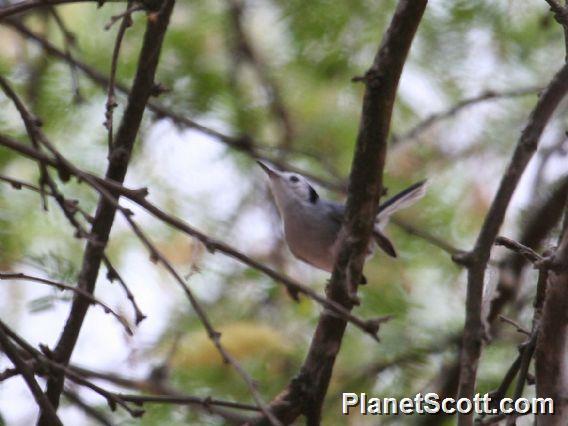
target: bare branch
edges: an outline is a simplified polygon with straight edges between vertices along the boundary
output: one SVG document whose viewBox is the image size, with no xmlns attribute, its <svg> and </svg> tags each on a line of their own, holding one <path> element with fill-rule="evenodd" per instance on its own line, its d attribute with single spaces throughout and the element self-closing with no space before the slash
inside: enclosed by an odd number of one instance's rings
<svg viewBox="0 0 568 426">
<path fill-rule="evenodd" d="M 67 400 L 81 409 L 86 415 L 94 420 L 100 424 L 107 426 L 113 426 L 113 423 L 101 412 L 95 408 L 89 405 L 76 393 L 68 389 L 64 389 L 63 394 Z"/>
<path fill-rule="evenodd" d="M 232 365 L 235 369 L 243 378 L 249 387 L 254 398 L 259 404 L 267 416 L 271 417 L 270 412 L 262 400 L 255 387 L 254 381 L 236 360 L 233 356 L 228 353 L 220 343 L 220 335 L 211 325 L 205 312 L 193 295 L 183 280 L 168 261 L 163 256 L 144 234 L 136 223 L 132 220 L 130 211 L 119 205 L 118 201 L 99 187 L 96 185 L 92 186 L 98 190 L 103 198 L 115 211 L 118 210 L 122 213 L 135 233 L 149 249 L 151 256 L 155 261 L 159 260 L 174 277 L 184 290 L 193 307 L 207 330 L 210 338 L 219 351 L 226 362 Z M 50 148 L 54 153 L 61 163 L 65 164 L 71 172 L 80 176 L 87 176 L 71 165 L 55 148 L 50 145 Z M 280 424 L 276 418 L 272 418 L 271 422 L 276 425 Z M 91 186 L 95 183 L 91 180 L 86 180 Z"/>
<path fill-rule="evenodd" d="M 110 373 L 95 371 L 82 367 L 70 365 L 71 369 L 85 378 L 92 378 L 108 382 L 123 388 L 137 390 L 143 393 L 143 395 L 130 395 L 132 398 L 127 397 L 124 401 L 132 399 L 132 402 L 141 404 L 145 402 L 154 403 L 167 403 L 185 405 L 196 405 L 208 412 L 216 414 L 231 422 L 236 421 L 236 414 L 216 407 L 222 407 L 250 411 L 261 411 L 258 407 L 253 405 L 221 400 L 210 396 L 204 397 L 197 397 L 185 394 L 166 384 L 163 379 L 156 379 L 151 373 L 147 379 L 134 379 L 125 377 L 114 373 Z M 123 393 L 116 393 L 116 397 L 122 397 Z M 244 423 L 244 419 L 239 419 L 242 421 L 235 423 L 240 424 Z M 145 397 L 150 400 L 144 401 Z"/>
<path fill-rule="evenodd" d="M 26 383 L 38 405 L 40 408 L 42 415 L 48 420 L 50 425 L 63 425 L 63 424 L 58 417 L 55 410 L 50 402 L 44 394 L 41 388 L 34 378 L 34 374 L 28 365 L 20 356 L 17 349 L 8 337 L 4 330 L 0 327 L 0 347 L 13 364 Z"/>
<path fill-rule="evenodd" d="M 182 220 L 165 212 L 150 202 L 145 198 L 147 191 L 129 189 L 107 179 L 103 179 L 87 172 L 82 171 L 76 168 L 57 151 L 57 155 L 62 163 L 56 161 L 49 157 L 19 143 L 4 135 L 0 134 L 0 144 L 16 151 L 34 160 L 43 162 L 52 167 L 59 168 L 63 164 L 67 172 L 79 177 L 96 190 L 114 206 L 118 206 L 115 200 L 107 191 L 114 191 L 136 203 L 151 214 L 169 225 L 198 240 L 212 253 L 218 251 L 245 264 L 259 271 L 295 292 L 303 294 L 350 322 L 363 331 L 370 334 L 376 340 L 379 323 L 385 320 L 381 317 L 367 320 L 356 317 L 340 304 L 321 296 L 310 288 L 270 268 L 262 263 L 247 256 L 226 243 L 210 237 L 198 230 L 192 227 Z"/>
<path fill-rule="evenodd" d="M 489 258 L 491 249 L 505 216 L 506 211 L 515 189 L 529 161 L 536 150 L 539 140 L 544 128 L 550 119 L 554 111 L 568 90 L 568 66 L 564 66 L 554 77 L 551 82 L 541 95 L 529 118 L 528 122 L 523 131 L 511 160 L 504 174 L 498 189 L 482 227 L 473 250 L 466 258 L 468 265 L 468 284 L 466 302 L 466 318 L 460 362 L 460 384 L 458 394 L 459 398 L 473 398 L 475 391 L 475 386 L 478 364 L 481 353 L 485 331 L 482 315 L 482 303 L 485 271 Z M 473 416 L 461 414 L 458 418 L 458 426 L 469 426 L 473 424 Z"/>
<path fill-rule="evenodd" d="M 110 75 L 109 80 L 105 115 L 106 119 L 103 125 L 107 128 L 108 136 L 108 148 L 109 156 L 112 151 L 113 145 L 113 113 L 118 104 L 117 105 L 115 94 L 115 83 L 118 60 L 120 49 L 126 30 L 132 25 L 132 21 L 130 9 L 130 0 L 126 7 L 126 11 L 123 16 L 117 35 L 112 55 Z"/>
<path fill-rule="evenodd" d="M 18 369 L 16 368 L 7 368 L 1 372 L 0 373 L 0 382 L 11 378 L 19 375 L 20 373 Z"/>
<path fill-rule="evenodd" d="M 136 4 L 134 5 L 129 7 L 123 12 L 119 14 L 115 15 L 112 16 L 109 22 L 105 25 L 104 29 L 108 31 L 117 21 L 126 18 L 131 19 L 131 15 L 136 12 L 139 11 L 145 10 L 144 6 L 141 4 Z"/>
<path fill-rule="evenodd" d="M 104 254 L 103 261 L 107 269 L 107 277 L 111 282 L 117 280 L 124 291 L 133 308 L 135 315 L 135 322 L 137 325 L 146 318 L 140 309 L 133 295 L 128 286 L 117 270 L 112 264 L 110 260 L 106 254 Z M 24 188 L 40 193 L 40 188 L 26 182 L 2 175 L 0 175 L 0 180 L 11 184 L 12 187 L 17 190 Z M 62 204 L 66 213 L 66 216 L 72 215 L 74 210 L 79 211 L 85 218 L 88 222 L 92 222 L 92 218 L 73 200 L 68 200 L 66 198 Z M 91 238 L 83 226 L 74 220 L 72 224 L 76 226 L 80 235 L 87 239 Z M 54 196 L 52 192 L 47 192 L 46 195 L 50 196 Z"/>
<path fill-rule="evenodd" d="M 495 405 L 499 405 L 496 403 L 505 397 L 510 387 L 518 373 L 521 366 L 521 359 L 522 355 L 519 354 L 509 368 L 503 379 L 501 383 L 497 389 L 489 393 L 490 396 Z"/>
<path fill-rule="evenodd" d="M 192 404 L 201 405 L 205 407 L 211 406 L 215 406 L 231 408 L 257 412 L 261 410 L 253 405 L 235 402 L 219 400 L 214 398 L 206 397 L 184 396 L 156 395 L 144 395 L 124 394 L 120 393 L 116 395 L 123 400 L 128 402 L 132 402 L 137 404 L 152 403 L 163 403 L 181 405 Z"/>
<path fill-rule="evenodd" d="M 540 247 L 549 233 L 559 222 L 568 192 L 568 177 L 565 176 L 555 183 L 550 190 L 539 190 L 547 195 L 538 203 L 531 207 L 529 216 L 519 235 L 519 240 L 523 245 L 536 249 Z M 491 327 L 491 335 L 495 336 L 499 322 L 495 322 L 507 304 L 514 300 L 520 288 L 522 273 L 527 263 L 527 259 L 516 252 L 510 252 L 499 264 L 499 275 L 496 292 L 496 296 L 491 302 L 487 322 Z M 446 365 L 440 370 L 439 377 L 440 387 L 435 390 L 440 397 L 456 397 L 459 372 L 459 360 L 455 360 L 452 365 Z M 439 416 L 426 416 L 421 421 L 422 426 L 437 426 Z M 518 365 L 507 386 L 506 391 L 514 379 L 518 370 Z M 544 300 L 544 295 L 539 295 L 536 304 L 542 306 L 540 300 Z"/>
<path fill-rule="evenodd" d="M 528 379 L 530 363 L 531 363 L 539 337 L 544 299 L 542 296 L 546 291 L 548 276 L 548 269 L 542 268 L 539 272 L 537 287 L 537 294 L 533 316 L 531 331 L 529 334 L 529 339 L 519 346 L 519 355 L 507 373 L 502 384 L 497 391 L 493 392 L 492 395 L 495 399 L 500 400 L 505 396 L 508 388 L 513 380 L 514 376 L 518 375 L 513 398 L 514 402 L 522 397 L 525 384 Z M 516 418 L 520 415 L 513 413 L 507 416 L 507 426 L 514 426 L 516 423 Z M 526 333 L 519 325 L 512 321 L 508 320 L 520 330 Z"/>
<path fill-rule="evenodd" d="M 277 426 L 281 425 L 280 421 L 276 418 L 264 401 L 259 393 L 255 382 L 240 364 L 225 348 L 221 343 L 221 333 L 215 330 L 204 309 L 195 297 L 185 282 L 177 272 L 173 266 L 163 255 L 144 233 L 136 223 L 132 220 L 131 215 L 127 213 L 123 215 L 134 232 L 148 249 L 151 259 L 155 262 L 160 262 L 178 283 L 181 287 L 193 308 L 207 332 L 209 338 L 221 356 L 224 362 L 231 365 L 235 370 L 243 379 L 247 385 L 253 397 L 262 411 L 267 417 L 272 425 Z M 119 209 L 124 213 L 124 208 Z"/>
<path fill-rule="evenodd" d="M 120 285 L 123 289 L 135 312 L 135 322 L 137 325 L 147 317 L 143 314 L 138 305 L 132 293 L 124 280 L 117 270 L 112 264 L 107 255 L 105 254 L 103 257 L 103 261 L 107 270 L 107 278 L 112 282 L 116 279 Z"/>
<path fill-rule="evenodd" d="M 14 104 L 23 119 L 25 127 L 32 144 L 36 150 L 40 151 L 40 143 L 42 139 L 42 135 L 38 128 L 41 122 L 29 112 L 10 85 L 8 84 L 7 80 L 0 76 L 0 86 L 6 95 Z M 44 210 L 47 210 L 47 204 L 44 187 L 49 179 L 45 164 L 41 163 L 39 165 L 40 174 L 39 185 Z"/>
<path fill-rule="evenodd" d="M 90 303 L 98 305 L 107 313 L 115 317 L 121 324 L 128 335 L 134 335 L 128 323 L 121 315 L 116 312 L 105 303 L 97 299 L 90 293 L 78 287 L 76 287 L 48 279 L 37 277 L 22 273 L 12 273 L 0 272 L 0 280 L 26 280 L 51 286 L 63 290 L 68 290 L 73 292 L 83 298 L 84 298 Z"/>
<path fill-rule="evenodd" d="M 437 123 L 455 116 L 463 110 L 473 105 L 491 100 L 520 97 L 537 93 L 541 91 L 543 87 L 529 87 L 502 92 L 490 90 L 484 92 L 479 95 L 470 98 L 466 98 L 461 100 L 446 110 L 441 112 L 431 114 L 409 130 L 400 136 L 393 136 L 393 142 L 397 144 L 405 141 L 414 139 L 422 133 Z"/>
<path fill-rule="evenodd" d="M 38 363 L 46 367 L 50 375 L 54 374 L 58 372 L 65 375 L 76 383 L 89 388 L 104 397 L 112 411 L 118 405 L 122 407 L 133 417 L 139 417 L 143 414 L 144 410 L 135 409 L 131 408 L 126 402 L 116 397 L 113 393 L 106 390 L 85 379 L 68 367 L 56 362 L 52 360 L 53 354 L 47 347 L 40 345 L 43 353 L 37 350 L 0 320 L 0 333 L 4 333 L 14 341 Z"/>
<path fill-rule="evenodd" d="M 344 226 L 342 231 L 343 239 L 332 277 L 326 291 L 328 299 L 341 304 L 348 309 L 352 309 L 371 232 L 373 219 L 382 189 L 382 179 L 391 115 L 400 75 L 415 33 L 427 3 L 423 0 L 400 0 L 397 8 L 372 65 L 365 77 L 366 86 L 359 132 L 350 178 Z M 321 409 L 346 326 L 345 320 L 324 311 L 321 315 L 305 361 L 298 376 L 271 403 L 273 410 L 285 424 L 292 423 L 301 413 L 306 415 L 308 425 L 319 425 L 321 417 Z M 265 424 L 267 419 L 259 418 L 255 424 Z"/>
<path fill-rule="evenodd" d="M 390 220 L 398 226 L 403 230 L 409 234 L 416 236 L 424 240 L 434 246 L 439 248 L 444 251 L 453 256 L 463 254 L 464 251 L 455 247 L 447 242 L 427 231 L 418 228 L 412 224 L 399 218 L 394 217 Z"/>
<path fill-rule="evenodd" d="M 568 191 L 568 175 L 552 186 L 550 193 L 537 205 L 531 208 L 529 217 L 518 239 L 522 245 L 534 249 L 538 249 L 549 232 L 559 221 Z M 522 272 L 527 262 L 526 258 L 512 251 L 501 263 L 498 283 L 496 291 L 497 295 L 492 301 L 487 321 L 492 324 L 508 302 L 514 299 L 519 289 Z"/>
<path fill-rule="evenodd" d="M 126 0 L 25 0 L 19 2 L 3 5 L 0 9 L 0 22 L 6 18 L 29 10 L 34 9 L 62 4 L 78 3 L 85 2 L 95 2 L 100 5 L 106 2 L 121 2 Z"/>
<path fill-rule="evenodd" d="M 71 48 L 76 46 L 76 39 L 74 34 L 69 30 L 64 21 L 57 10 L 52 5 L 48 9 L 50 13 L 54 19 L 61 32 L 63 36 L 64 42 L 64 50 L 67 56 L 71 57 Z M 77 67 L 71 62 L 67 65 L 69 65 L 73 92 L 75 101 L 79 101 L 82 100 L 79 84 L 79 80 Z"/>
<path fill-rule="evenodd" d="M 544 259 L 539 254 L 530 248 L 520 243 L 508 238 L 502 236 L 498 236 L 495 241 L 495 245 L 504 246 L 509 249 L 516 252 L 527 259 L 529 261 L 533 263 L 540 262 Z"/>
<path fill-rule="evenodd" d="M 54 197 L 64 213 L 65 216 L 71 224 L 76 230 L 76 236 L 85 238 L 95 244 L 98 242 L 92 240 L 91 236 L 88 232 L 75 218 L 76 211 L 80 211 L 85 218 L 90 222 L 90 218 L 88 214 L 80 209 L 77 202 L 73 202 L 65 198 L 63 194 L 59 191 L 56 184 L 50 176 L 46 169 L 46 164 L 40 161 L 40 187 L 37 188 L 32 185 L 1 176 L 0 179 L 11 183 L 13 187 L 19 189 L 23 187 L 39 192 L 44 200 L 46 195 Z M 69 169 L 75 169 L 53 146 L 48 140 L 39 127 L 39 120 L 28 111 L 21 100 L 6 81 L 0 77 L 0 84 L 5 91 L 16 106 L 23 120 L 29 136 L 38 153 L 40 152 L 40 144 L 45 145 L 50 151 L 54 153 L 60 164 L 63 168 L 57 168 L 61 175 L 66 175 Z M 118 279 L 133 307 L 135 311 L 137 325 L 145 316 L 141 312 L 136 303 L 133 296 L 124 282 L 118 273 L 113 267 L 105 254 L 103 259 L 109 271 L 109 276 Z M 51 191 L 47 195 L 44 189 L 44 185 L 48 185 Z M 83 174 L 79 174 L 79 179 L 86 176 Z"/>
<path fill-rule="evenodd" d="M 558 248 L 553 255 L 553 261 L 558 267 L 549 271 L 540 271 L 547 274 L 543 279 L 546 283 L 545 290 L 537 291 L 537 306 L 534 311 L 538 312 L 538 301 L 541 305 L 542 314 L 539 334 L 536 349 L 536 360 L 535 364 L 536 380 L 536 392 L 538 397 L 552 398 L 554 402 L 554 415 L 537 415 L 538 424 L 544 426 L 564 426 L 568 420 L 568 399 L 566 393 L 568 386 L 568 361 L 566 355 L 566 349 L 568 345 L 568 223 L 565 223 Z"/>
<path fill-rule="evenodd" d="M 568 10 L 557 1 L 555 0 L 545 0 L 548 5 L 550 6 L 550 10 L 554 13 L 556 18 L 563 26 L 568 24 Z"/>
<path fill-rule="evenodd" d="M 499 315 L 499 319 L 503 322 L 513 326 L 516 330 L 517 332 L 530 336 L 531 334 L 530 332 L 515 321 L 509 318 L 502 315 Z"/>
<path fill-rule="evenodd" d="M 166 0 L 152 19 L 148 19 L 145 33 L 132 90 L 111 152 L 105 178 L 121 184 L 125 177 L 129 159 L 147 102 L 151 95 L 163 40 L 174 4 L 174 0 Z M 94 220 L 91 233 L 97 239 L 98 245 L 88 241 L 84 254 L 82 267 L 79 276 L 79 286 L 89 293 L 93 292 L 104 251 L 117 209 L 106 198 L 101 197 Z M 85 316 L 89 306 L 84 299 L 74 298 L 71 311 L 62 334 L 54 350 L 54 359 L 63 365 L 67 364 L 75 346 Z M 57 407 L 63 387 L 64 378 L 62 373 L 52 375 L 49 379 L 46 393 L 53 405 Z M 39 425 L 45 425 L 45 419 L 40 419 Z"/>
</svg>

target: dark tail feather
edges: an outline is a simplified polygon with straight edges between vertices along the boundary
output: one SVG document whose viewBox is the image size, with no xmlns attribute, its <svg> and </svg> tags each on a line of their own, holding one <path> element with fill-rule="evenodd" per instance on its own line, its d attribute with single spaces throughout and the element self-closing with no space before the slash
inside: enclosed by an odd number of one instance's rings
<svg viewBox="0 0 568 426">
<path fill-rule="evenodd" d="M 408 207 L 424 196 L 426 189 L 427 180 L 423 180 L 412 185 L 389 199 L 385 202 L 379 205 L 378 212 L 378 217 L 388 217 L 393 213 L 400 209 Z"/>
<path fill-rule="evenodd" d="M 397 256 L 396 250 L 390 240 L 382 233 L 378 230 L 375 229 L 373 232 L 373 236 L 376 240 L 377 244 L 385 253 L 394 258 L 398 257 Z"/>
</svg>

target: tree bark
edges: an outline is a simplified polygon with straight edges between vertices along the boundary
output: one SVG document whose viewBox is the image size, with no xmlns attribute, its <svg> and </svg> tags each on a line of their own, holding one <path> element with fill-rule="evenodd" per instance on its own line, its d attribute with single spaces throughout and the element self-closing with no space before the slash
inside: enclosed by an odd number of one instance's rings
<svg viewBox="0 0 568 426">
<path fill-rule="evenodd" d="M 552 262 L 552 268 L 549 272 L 540 330 L 537 342 L 535 366 L 536 378 L 536 389 L 537 397 L 552 398 L 554 402 L 554 415 L 536 415 L 537 426 L 566 426 L 568 422 L 568 227 L 565 223 L 563 235 L 559 246 L 554 255 Z"/>
</svg>

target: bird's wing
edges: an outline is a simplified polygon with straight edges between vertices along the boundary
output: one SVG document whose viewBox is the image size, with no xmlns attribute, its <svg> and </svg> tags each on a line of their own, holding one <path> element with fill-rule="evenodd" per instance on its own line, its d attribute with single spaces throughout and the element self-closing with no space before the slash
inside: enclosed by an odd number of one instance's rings
<svg viewBox="0 0 568 426">
<path fill-rule="evenodd" d="M 396 251 L 393 245 L 389 239 L 378 229 L 373 229 L 373 236 L 378 246 L 387 254 L 392 257 L 397 257 Z M 341 226 L 345 212 L 345 206 L 340 204 L 334 203 L 329 203 L 330 207 L 330 217 L 340 226 Z"/>
<path fill-rule="evenodd" d="M 330 201 L 326 201 L 326 206 L 328 214 L 332 221 L 341 226 L 343 222 L 345 211 L 345 205 Z"/>
</svg>

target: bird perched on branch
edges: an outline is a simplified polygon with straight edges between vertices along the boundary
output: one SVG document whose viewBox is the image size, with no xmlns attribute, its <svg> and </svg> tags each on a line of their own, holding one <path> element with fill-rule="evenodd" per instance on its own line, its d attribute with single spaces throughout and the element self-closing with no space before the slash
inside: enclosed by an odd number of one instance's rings
<svg viewBox="0 0 568 426">
<path fill-rule="evenodd" d="M 269 184 L 283 223 L 285 239 L 293 255 L 297 258 L 315 267 L 328 272 L 332 272 L 340 244 L 339 233 L 341 229 L 345 212 L 345 205 L 322 199 L 306 178 L 296 173 L 278 171 L 259 161 L 258 163 L 269 177 Z M 392 257 L 398 257 L 393 245 L 383 232 L 391 215 L 395 212 L 411 205 L 424 196 L 426 189 L 426 180 L 414 184 L 389 199 L 380 205 L 375 218 L 373 230 L 373 239 L 369 248 L 369 256 L 374 253 L 376 246 L 380 247 L 385 253 Z"/>
</svg>

